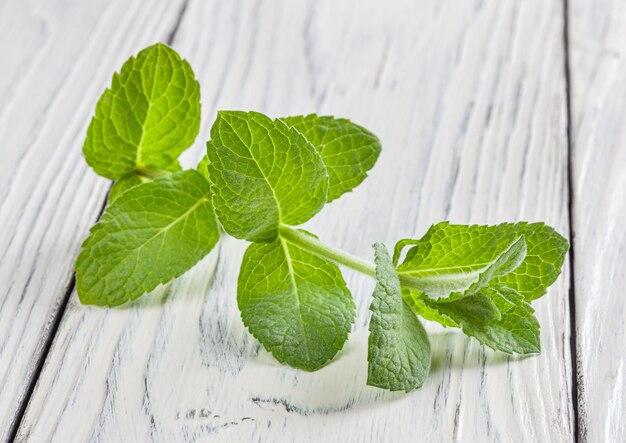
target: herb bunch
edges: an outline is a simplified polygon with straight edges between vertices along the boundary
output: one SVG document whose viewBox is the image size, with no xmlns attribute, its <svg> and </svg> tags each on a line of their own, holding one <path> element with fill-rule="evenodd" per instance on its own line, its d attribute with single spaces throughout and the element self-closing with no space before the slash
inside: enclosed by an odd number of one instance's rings
<svg viewBox="0 0 626 443">
<path fill-rule="evenodd" d="M 313 115 L 272 119 L 258 112 L 221 111 L 213 124 L 206 155 L 197 168 L 183 171 L 177 159 L 193 142 L 200 128 L 200 89 L 189 64 L 167 45 L 156 44 L 129 58 L 98 101 L 83 149 L 87 163 L 99 174 L 115 181 L 109 194 L 109 206 L 84 242 L 76 264 L 77 290 L 82 303 L 114 307 L 136 299 L 186 272 L 214 248 L 222 230 L 234 237 L 252 242 L 244 254 L 238 281 L 237 300 L 244 325 L 278 361 L 305 370 L 317 370 L 331 361 L 346 341 L 356 317 L 355 304 L 339 268 L 338 263 L 377 279 L 370 308 L 368 364 L 368 384 L 386 389 L 410 391 L 423 385 L 430 369 L 430 343 L 418 316 L 460 330 L 491 348 L 507 353 L 534 354 L 540 351 L 539 325 L 530 302 L 542 296 L 558 276 L 569 246 L 567 240 L 543 223 L 506 223 L 494 226 L 434 224 L 422 238 L 398 240 L 392 253 L 381 243 L 374 244 L 374 264 L 324 244 L 313 234 L 293 227 L 308 221 L 328 203 L 350 191 L 364 180 L 381 152 L 380 140 L 370 132 L 346 119 Z"/>
</svg>

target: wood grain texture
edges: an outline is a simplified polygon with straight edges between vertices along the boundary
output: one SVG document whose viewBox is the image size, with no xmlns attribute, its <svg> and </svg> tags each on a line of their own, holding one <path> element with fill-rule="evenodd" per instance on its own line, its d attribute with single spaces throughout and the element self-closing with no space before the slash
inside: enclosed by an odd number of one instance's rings
<svg viewBox="0 0 626 443">
<path fill-rule="evenodd" d="M 377 133 L 383 142 L 382 156 L 366 182 L 330 205 L 305 226 L 325 241 L 362 257 L 372 257 L 371 244 L 381 240 L 391 247 L 396 239 L 421 235 L 431 223 L 446 219 L 461 223 L 492 223 L 516 219 L 543 220 L 568 234 L 566 121 L 562 2 L 533 0 L 524 2 L 480 1 L 364 2 L 308 1 L 210 2 L 190 1 L 173 45 L 191 63 L 201 80 L 203 103 L 203 128 L 195 147 L 184 157 L 187 167 L 200 157 L 216 109 L 256 109 L 275 116 L 313 112 L 348 117 Z M 331 365 L 315 373 L 307 373 L 278 365 L 243 328 L 236 305 L 236 281 L 245 243 L 225 237 L 216 250 L 185 276 L 127 308 L 110 310 L 81 306 L 73 293 L 17 437 L 29 441 L 415 441 L 571 441 L 574 432 L 569 344 L 568 270 L 536 306 L 542 327 L 542 356 L 524 359 L 509 358 L 482 348 L 458 332 L 430 325 L 434 365 L 424 388 L 407 395 L 367 387 L 367 317 L 374 281 L 346 270 L 345 277 L 358 303 L 358 321 L 345 348 Z"/>
<path fill-rule="evenodd" d="M 607 442 L 626 441 L 626 296 L 626 230 L 626 79 L 626 2 L 617 0 L 572 0 L 570 8 L 570 62 L 573 162 L 572 167 L 574 220 L 576 324 L 580 428 L 582 441 Z"/>
<path fill-rule="evenodd" d="M 139 1 L 111 1 L 69 2 L 56 0 L 43 2 L 13 1 L 0 3 L 0 104 L 0 416 L 0 442 L 7 439 L 37 370 L 56 318 L 60 313 L 71 284 L 73 264 L 80 243 L 99 213 L 109 184 L 88 171 L 81 152 L 84 134 L 98 96 L 124 58 L 155 39 L 165 38 L 176 20 L 176 12 L 182 2 L 161 1 L 154 4 L 152 14 L 144 17 Z"/>
</svg>

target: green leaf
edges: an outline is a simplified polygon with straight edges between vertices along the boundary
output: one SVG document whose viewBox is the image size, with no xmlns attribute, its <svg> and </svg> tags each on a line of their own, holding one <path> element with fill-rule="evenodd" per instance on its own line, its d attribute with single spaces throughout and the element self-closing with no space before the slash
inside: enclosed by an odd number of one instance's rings
<svg viewBox="0 0 626 443">
<path fill-rule="evenodd" d="M 477 294 L 456 301 L 438 300 L 431 300 L 426 297 L 422 296 L 422 301 L 444 317 L 450 319 L 458 324 L 466 335 L 474 337 L 481 343 L 493 349 L 510 354 L 514 353 L 523 354 L 535 354 L 540 352 L 540 326 L 529 303 L 516 291 L 501 284 L 495 284 L 481 289 Z M 413 297 L 420 297 L 413 290 Z"/>
<path fill-rule="evenodd" d="M 364 128 L 346 119 L 311 114 L 306 116 L 298 116 L 282 118 L 285 123 L 301 132 L 312 144 L 321 155 L 329 175 L 328 202 L 332 201 L 359 185 L 367 176 L 367 172 L 374 166 L 381 151 L 381 145 L 379 139 L 373 134 Z"/>
<path fill-rule="evenodd" d="M 403 251 L 407 246 L 411 246 L 419 244 L 420 240 L 405 238 L 407 239 L 402 239 L 397 242 L 395 246 L 392 260 L 394 267 L 397 267 L 401 257 Z M 408 255 L 407 258 L 408 260 Z"/>
<path fill-rule="evenodd" d="M 118 197 L 128 190 L 136 186 L 149 181 L 152 180 L 142 175 L 140 176 L 133 172 L 131 172 L 118 180 L 114 183 L 109 192 L 108 199 L 109 204 L 113 203 Z"/>
<path fill-rule="evenodd" d="M 82 303 L 87 304 L 116 306 L 135 299 L 185 272 L 211 251 L 220 236 L 210 198 L 209 183 L 196 171 L 190 170 L 163 177 L 128 190 L 118 197 L 105 212 L 100 220 L 91 230 L 91 234 L 84 242 L 76 266 L 77 291 Z"/>
<path fill-rule="evenodd" d="M 485 268 L 481 270 L 475 282 L 470 285 L 467 289 L 462 292 L 457 292 L 450 295 L 447 299 L 453 299 L 466 298 L 477 294 L 481 289 L 485 287 L 494 279 L 508 274 L 513 271 L 522 263 L 526 256 L 527 252 L 527 247 L 524 237 L 520 236 L 509 245 L 490 263 Z"/>
<path fill-rule="evenodd" d="M 216 212 L 226 232 L 235 237 L 257 242 L 271 242 L 277 238 L 279 224 L 298 225 L 308 220 L 320 210 L 326 201 L 328 182 L 328 175 L 322 159 L 315 149 L 300 132 L 287 126 L 282 120 L 273 120 L 262 114 L 254 112 L 221 111 L 211 130 L 211 141 L 207 142 L 208 170 L 214 194 Z"/>
<path fill-rule="evenodd" d="M 445 327 L 460 327 L 460 324 L 459 324 L 449 317 L 439 312 L 436 305 L 434 307 L 427 303 L 432 302 L 424 293 L 417 290 L 414 290 L 403 288 L 402 295 L 404 300 L 416 314 L 427 320 L 438 322 Z"/>
<path fill-rule="evenodd" d="M 493 349 L 510 354 L 515 353 L 526 355 L 540 353 L 540 345 L 539 324 L 529 303 L 516 291 L 500 284 L 496 284 L 481 289 L 477 294 L 451 301 L 447 299 L 432 300 L 424 294 L 414 290 L 407 290 L 405 295 L 414 311 L 426 319 L 437 322 L 447 327 L 460 327 L 466 335 L 474 337 L 482 344 L 486 345 Z"/>
<path fill-rule="evenodd" d="M 202 158 L 195 169 L 204 177 L 208 180 L 210 180 L 208 174 L 208 169 L 207 171 L 208 165 L 208 158 L 205 154 Z"/>
<path fill-rule="evenodd" d="M 541 351 L 540 340 L 540 325 L 534 314 L 534 310 L 524 297 L 515 290 L 501 284 L 497 284 L 492 287 L 487 287 L 483 291 L 489 294 L 501 313 L 501 320 L 484 324 L 472 323 L 462 328 L 466 334 L 475 337 L 482 343 L 492 348 L 506 353 L 531 354 L 537 354 Z"/>
<path fill-rule="evenodd" d="M 368 377 L 367 384 L 394 391 L 403 390 L 407 392 L 422 386 L 428 375 L 431 362 L 430 345 L 427 333 L 409 306 L 403 301 L 399 280 L 388 252 L 384 245 L 378 243 L 374 245 L 377 283 L 374 292 L 371 307 L 372 314 L 369 327 L 370 333 L 368 343 Z"/>
<path fill-rule="evenodd" d="M 179 172 L 183 169 L 177 161 L 168 167 L 168 170 L 145 170 L 140 174 L 136 172 L 132 172 L 124 176 L 114 183 L 109 192 L 108 200 L 110 204 L 126 191 L 140 184 L 148 182 L 156 178 L 164 176 L 174 172 Z"/>
<path fill-rule="evenodd" d="M 457 299 L 453 300 L 447 299 L 441 299 L 434 302 L 426 301 L 432 305 L 435 305 L 440 314 L 452 319 L 456 322 L 460 322 L 461 326 L 467 323 L 474 324 L 485 324 L 501 320 L 502 315 L 494 301 L 489 295 L 484 293 L 490 291 L 481 289 L 480 292 Z"/>
<path fill-rule="evenodd" d="M 501 314 L 495 302 L 488 296 L 480 293 L 463 297 L 458 299 L 441 299 L 435 300 L 431 299 L 425 294 L 417 290 L 407 289 L 403 289 L 403 295 L 404 299 L 414 312 L 425 319 L 437 322 L 446 327 L 461 327 L 460 319 L 477 323 L 484 324 L 501 319 Z"/>
<path fill-rule="evenodd" d="M 519 292 L 529 301 L 541 296 L 556 279 L 560 273 L 564 258 L 569 246 L 568 242 L 553 229 L 541 223 L 506 223 L 494 226 L 481 226 L 451 225 L 445 222 L 431 227 L 425 236 L 421 239 L 407 252 L 405 260 L 397 269 L 401 277 L 407 276 L 418 281 L 414 289 L 419 289 L 436 298 L 446 296 L 453 292 L 464 291 L 479 279 L 480 274 L 489 271 L 489 266 L 495 262 L 516 240 L 522 236 L 526 245 L 526 255 L 516 268 L 516 255 L 510 256 L 511 262 L 491 276 L 493 281 L 501 283 Z"/>
<path fill-rule="evenodd" d="M 250 331 L 277 360 L 295 367 L 313 371 L 321 367 L 331 360 L 344 345 L 356 315 L 354 302 L 339 270 L 336 265 L 280 238 L 271 243 L 250 244 L 243 258 L 238 283 L 238 303 L 243 321 Z"/>
<path fill-rule="evenodd" d="M 200 118 L 200 90 L 191 68 L 175 51 L 163 44 L 156 44 L 145 49 L 124 63 L 120 73 L 114 74 L 110 88 L 106 89 L 97 104 L 95 114 L 90 124 L 83 150 L 87 163 L 100 175 L 116 180 L 136 171 L 153 168 L 169 169 L 182 152 L 192 144 L 199 130 Z"/>
<path fill-rule="evenodd" d="M 507 245 L 503 245 L 505 249 L 500 252 L 489 257 L 489 261 L 477 259 L 473 262 L 466 256 L 467 262 L 457 265 L 445 260 L 448 256 L 444 255 L 440 261 L 426 266 L 407 266 L 407 260 L 398 269 L 399 276 L 405 277 L 404 282 L 412 288 L 423 292 L 432 298 L 448 298 L 455 299 L 473 294 L 486 285 L 494 278 L 504 275 L 512 271 L 524 260 L 526 253 L 526 244 L 522 235 Z M 415 258 L 414 251 L 419 249 L 414 248 L 407 257 L 408 261 Z M 451 248 L 447 254 L 454 254 L 455 250 Z M 471 255 L 469 249 L 466 254 Z"/>
</svg>

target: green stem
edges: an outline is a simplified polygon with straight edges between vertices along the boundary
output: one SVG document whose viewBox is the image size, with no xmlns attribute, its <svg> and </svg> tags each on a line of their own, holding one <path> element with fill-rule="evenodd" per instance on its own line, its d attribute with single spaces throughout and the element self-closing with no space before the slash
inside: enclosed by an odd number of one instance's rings
<svg viewBox="0 0 626 443">
<path fill-rule="evenodd" d="M 364 260 L 340 250 L 327 245 L 323 243 L 315 237 L 302 231 L 296 230 L 286 226 L 281 225 L 279 229 L 280 236 L 287 241 L 321 257 L 346 266 L 364 274 L 375 277 L 375 267 L 373 263 Z"/>
<path fill-rule="evenodd" d="M 315 237 L 305 232 L 281 225 L 279 229 L 279 235 L 285 240 L 301 248 L 321 257 L 345 266 L 362 273 L 375 278 L 375 265 L 372 263 L 338 249 L 325 244 Z M 409 288 L 420 289 L 421 285 L 418 279 L 404 275 L 398 274 L 402 287 Z"/>
<path fill-rule="evenodd" d="M 163 176 L 171 174 L 172 172 L 164 170 L 158 169 L 152 169 L 137 167 L 136 170 L 136 175 L 143 179 L 152 180 Z"/>
</svg>

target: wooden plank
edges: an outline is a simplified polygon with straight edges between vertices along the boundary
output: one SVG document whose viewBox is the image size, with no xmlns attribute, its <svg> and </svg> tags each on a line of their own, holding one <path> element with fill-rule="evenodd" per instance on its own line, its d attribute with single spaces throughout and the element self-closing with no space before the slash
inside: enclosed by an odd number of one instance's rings
<svg viewBox="0 0 626 443">
<path fill-rule="evenodd" d="M 0 222 L 0 441 L 8 440 L 38 371 L 57 317 L 64 305 L 71 282 L 73 264 L 81 241 L 100 211 L 109 183 L 89 171 L 80 153 L 84 134 L 98 96 L 124 58 L 155 39 L 166 38 L 176 21 L 181 2 L 160 1 L 152 4 L 150 14 L 146 14 L 141 1 L 107 1 L 74 2 L 60 1 L 30 2 L 13 0 L 0 4 L 0 71 Z"/>
<path fill-rule="evenodd" d="M 503 2 L 499 1 L 345 2 L 318 0 L 307 2 L 207 2 L 191 1 L 173 45 L 194 65 L 203 89 L 203 132 L 185 162 L 199 159 L 216 109 L 256 109 L 277 116 L 315 111 L 349 117 L 378 133 L 385 147 L 378 164 L 361 187 L 327 207 L 305 226 L 329 243 L 363 257 L 372 257 L 371 243 L 382 240 L 390 247 L 397 238 L 422 234 L 431 223 L 442 220 L 481 223 L 520 219 L 543 220 L 568 233 L 566 112 L 562 7 L 560 1 Z M 431 325 L 434 364 L 429 380 L 421 390 L 405 395 L 366 387 L 367 316 L 374 281 L 346 270 L 345 276 L 358 304 L 358 320 L 350 340 L 338 359 L 319 372 L 307 373 L 278 365 L 247 332 L 241 323 L 235 301 L 238 268 L 246 243 L 224 237 L 218 249 L 185 276 L 127 309 L 107 310 L 81 306 L 73 294 L 18 435 L 38 440 L 147 441 L 293 441 L 398 441 L 424 439 L 435 441 L 570 441 L 573 437 L 567 269 L 547 297 L 536 303 L 542 330 L 543 355 L 534 358 L 512 359 L 484 349 L 458 333 Z"/>
<path fill-rule="evenodd" d="M 624 295 L 626 288 L 626 233 L 624 229 L 626 222 L 626 77 L 626 5 L 623 1 L 609 0 L 572 0 L 569 13 L 570 22 L 569 33 L 573 161 L 572 166 L 574 221 L 573 225 L 575 253 L 575 279 L 578 400 L 581 441 L 608 442 L 626 441 L 626 299 Z"/>
</svg>

